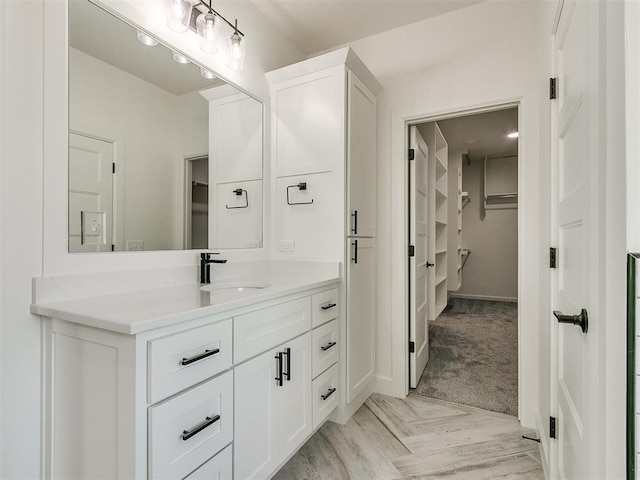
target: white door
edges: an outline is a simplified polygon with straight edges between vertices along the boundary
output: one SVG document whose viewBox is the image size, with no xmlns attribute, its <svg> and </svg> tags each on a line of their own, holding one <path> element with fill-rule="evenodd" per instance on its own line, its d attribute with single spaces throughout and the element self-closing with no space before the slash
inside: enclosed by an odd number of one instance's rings
<svg viewBox="0 0 640 480">
<path fill-rule="evenodd" d="M 560 324 L 553 316 L 554 356 L 552 363 L 552 413 L 557 420 L 552 463 L 553 478 L 582 479 L 599 478 L 598 458 L 602 457 L 603 445 L 598 411 L 602 408 L 599 401 L 601 357 L 598 346 L 601 333 L 599 309 L 601 267 L 599 240 L 602 222 L 599 217 L 601 169 L 598 138 L 600 134 L 599 90 L 598 86 L 599 66 L 598 58 L 600 29 L 598 19 L 599 2 L 589 2 L 565 0 L 554 41 L 558 98 L 552 101 L 554 158 L 552 192 L 552 241 L 557 248 L 557 266 L 552 276 L 552 303 L 554 314 L 579 315 L 584 308 L 588 313 L 588 333 L 574 324 Z"/>
<path fill-rule="evenodd" d="M 72 132 L 69 139 L 69 252 L 79 252 L 112 251 L 113 200 L 113 171 L 114 151 L 112 143 Z"/>
<path fill-rule="evenodd" d="M 356 236 L 372 237 L 376 235 L 376 132 L 376 98 L 350 70 L 348 76 L 348 133 L 347 137 L 348 147 L 348 203 L 347 207 L 350 214 L 350 222 L 347 235 Z"/>
<path fill-rule="evenodd" d="M 416 388 L 428 361 L 428 295 L 429 291 L 428 284 L 428 211 L 427 207 L 428 193 L 428 148 L 416 126 L 410 126 L 410 148 L 414 150 L 414 160 L 409 162 L 409 242 L 414 248 L 414 255 L 409 257 L 410 292 L 409 305 L 409 340 L 413 346 L 410 350 L 409 356 L 410 366 L 410 388 Z"/>
<path fill-rule="evenodd" d="M 346 295 L 348 299 L 347 307 L 347 399 L 349 403 L 373 381 L 375 373 L 375 284 L 375 240 L 370 238 L 349 238 L 347 242 L 349 261 L 346 271 L 347 291 Z"/>
<path fill-rule="evenodd" d="M 276 356 L 282 348 L 269 351 L 235 368 L 234 386 L 234 478 L 243 479 L 262 479 L 267 477 L 276 467 L 280 461 L 278 424 L 279 418 L 278 398 L 281 387 L 275 378 L 281 376 L 280 364 Z"/>
<path fill-rule="evenodd" d="M 280 458 L 285 458 L 295 450 L 305 440 L 312 430 L 312 404 L 311 393 L 312 377 L 311 354 L 311 332 L 287 343 L 281 349 L 285 355 L 283 361 L 284 369 L 283 387 L 278 389 L 280 420 L 279 424 L 280 434 Z"/>
</svg>

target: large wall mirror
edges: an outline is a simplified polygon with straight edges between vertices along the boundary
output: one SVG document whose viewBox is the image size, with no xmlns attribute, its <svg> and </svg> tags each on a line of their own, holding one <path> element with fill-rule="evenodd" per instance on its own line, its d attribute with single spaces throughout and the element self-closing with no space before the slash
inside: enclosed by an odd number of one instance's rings
<svg viewBox="0 0 640 480">
<path fill-rule="evenodd" d="M 263 104 L 217 78 L 213 73 L 194 63 L 185 55 L 169 48 L 87 0 L 71 0 L 69 4 L 69 84 L 68 243 L 70 252 L 90 252 L 193 249 L 262 248 L 262 224 Z"/>
</svg>

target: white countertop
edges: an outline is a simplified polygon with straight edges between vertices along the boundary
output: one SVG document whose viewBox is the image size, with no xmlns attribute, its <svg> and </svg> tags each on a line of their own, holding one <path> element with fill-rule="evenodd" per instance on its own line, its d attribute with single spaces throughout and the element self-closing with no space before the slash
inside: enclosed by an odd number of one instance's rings
<svg viewBox="0 0 640 480">
<path fill-rule="evenodd" d="M 125 334 L 135 334 L 205 316 L 249 306 L 261 302 L 319 287 L 328 286 L 341 280 L 337 268 L 334 272 L 305 270 L 293 275 L 291 271 L 285 272 L 262 271 L 258 276 L 244 277 L 245 280 L 267 282 L 269 286 L 259 289 L 246 289 L 241 292 L 228 290 L 220 291 L 201 291 L 199 283 L 191 283 L 138 290 L 45 302 L 34 302 L 31 306 L 31 313 Z M 235 279 L 214 279 L 212 283 L 234 280 Z"/>
</svg>

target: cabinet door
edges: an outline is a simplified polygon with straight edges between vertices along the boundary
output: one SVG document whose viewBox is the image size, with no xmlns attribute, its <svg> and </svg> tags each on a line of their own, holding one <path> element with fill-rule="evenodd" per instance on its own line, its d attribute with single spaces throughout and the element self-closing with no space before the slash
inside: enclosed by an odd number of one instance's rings
<svg viewBox="0 0 640 480">
<path fill-rule="evenodd" d="M 280 462 L 278 430 L 278 390 L 282 388 L 278 386 L 275 379 L 280 373 L 276 353 L 282 349 L 273 349 L 235 368 L 235 412 L 234 445 L 234 477 L 240 479 L 260 479 L 268 477 Z"/>
<path fill-rule="evenodd" d="M 347 401 L 350 402 L 374 379 L 375 372 L 375 240 L 367 238 L 347 239 L 348 262 L 346 272 L 347 292 Z"/>
<path fill-rule="evenodd" d="M 280 455 L 280 460 L 283 460 L 299 446 L 312 431 L 312 406 L 311 393 L 312 377 L 311 332 L 285 344 L 281 350 L 285 353 L 284 360 L 284 379 L 283 386 L 278 388 L 279 401 Z"/>
<path fill-rule="evenodd" d="M 351 236 L 375 236 L 376 228 L 375 220 L 376 216 L 376 104 L 375 97 L 353 73 L 348 71 L 348 129 L 347 133 L 348 153 L 347 167 L 348 183 L 348 207 L 349 220 L 347 226 L 347 234 Z"/>
</svg>

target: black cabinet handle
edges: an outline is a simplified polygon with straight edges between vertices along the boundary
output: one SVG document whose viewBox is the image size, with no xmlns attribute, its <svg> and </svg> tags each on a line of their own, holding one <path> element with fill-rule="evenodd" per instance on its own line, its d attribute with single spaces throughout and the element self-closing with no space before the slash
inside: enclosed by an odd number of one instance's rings
<svg viewBox="0 0 640 480">
<path fill-rule="evenodd" d="M 324 311 L 335 307 L 338 305 L 335 303 L 329 303 L 321 307 L 321 311 L 322 309 Z"/>
<path fill-rule="evenodd" d="M 214 349 L 210 350 L 205 350 L 205 352 L 196 356 L 189 358 L 183 358 L 180 363 L 181 365 L 185 366 L 193 363 L 208 357 L 215 355 L 219 353 L 219 348 Z"/>
<path fill-rule="evenodd" d="M 324 401 L 326 401 L 336 390 L 336 388 L 330 388 L 326 394 L 321 395 L 321 399 Z"/>
<path fill-rule="evenodd" d="M 210 426 L 220 420 L 220 415 L 216 415 L 212 417 L 206 417 L 206 420 L 193 428 L 191 431 L 183 430 L 183 434 L 181 436 L 182 440 L 185 441 L 197 434 L 206 428 Z"/>
<path fill-rule="evenodd" d="M 354 240 L 352 243 L 352 246 L 354 246 L 354 255 L 351 260 L 356 264 L 358 263 L 358 240 Z"/>
<path fill-rule="evenodd" d="M 579 315 L 565 315 L 559 311 L 553 311 L 554 316 L 556 317 L 559 323 L 566 323 L 576 325 L 580 327 L 583 333 L 587 334 L 588 328 L 588 317 L 587 310 L 583 308 Z"/>
<path fill-rule="evenodd" d="M 358 212 L 359 211 L 355 210 L 354 211 L 351 215 L 353 219 L 353 226 L 351 230 L 351 231 L 353 234 L 357 234 L 357 224 Z"/>
<path fill-rule="evenodd" d="M 277 382 L 278 386 L 283 386 L 282 365 L 282 357 L 283 353 L 282 352 L 278 352 L 278 354 L 274 357 L 277 361 L 276 371 L 277 375 L 275 378 L 276 382 Z"/>
<path fill-rule="evenodd" d="M 336 345 L 336 342 L 332 342 L 334 341 L 330 342 L 325 346 L 321 346 L 321 350 L 324 351 L 326 351 L 330 349 Z"/>
<path fill-rule="evenodd" d="M 286 372 L 283 372 L 283 376 L 286 376 L 286 380 L 289 381 L 291 380 L 290 369 L 291 371 L 291 350 L 288 346 L 283 353 L 284 356 L 285 354 L 287 358 L 286 363 Z"/>
</svg>

